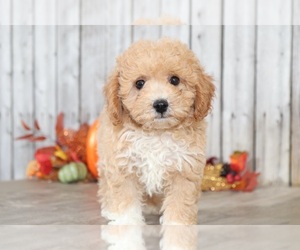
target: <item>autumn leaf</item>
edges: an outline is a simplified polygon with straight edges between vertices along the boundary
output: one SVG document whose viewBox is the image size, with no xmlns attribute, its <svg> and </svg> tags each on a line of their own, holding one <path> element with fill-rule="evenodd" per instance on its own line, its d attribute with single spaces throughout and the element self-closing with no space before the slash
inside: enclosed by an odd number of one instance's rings
<svg viewBox="0 0 300 250">
<path fill-rule="evenodd" d="M 30 139 L 34 137 L 34 134 L 30 133 L 32 134 L 27 134 L 16 138 L 16 140 L 21 140 Z"/>
<path fill-rule="evenodd" d="M 257 179 L 259 175 L 259 173 L 256 173 L 246 172 L 244 176 L 243 177 L 246 181 L 247 185 L 245 187 L 244 191 L 246 192 L 250 192 L 252 191 L 257 187 L 258 183 Z"/>
<path fill-rule="evenodd" d="M 260 174 L 256 172 L 252 172 L 248 171 L 242 176 L 241 182 L 240 180 L 239 184 L 233 189 L 237 191 L 250 192 L 252 191 L 257 187 L 258 183 L 257 179 L 259 175 Z"/>
<path fill-rule="evenodd" d="M 79 157 L 78 156 L 75 152 L 71 151 L 70 150 L 70 155 L 73 161 L 77 162 L 80 161 Z"/>
<path fill-rule="evenodd" d="M 36 136 L 38 137 L 33 137 L 29 139 L 31 142 L 41 141 L 46 140 L 46 137 L 44 136 Z"/>
<path fill-rule="evenodd" d="M 32 129 L 24 122 L 26 121 L 21 120 L 22 127 L 26 130 L 29 131 Z"/>
<path fill-rule="evenodd" d="M 61 113 L 57 116 L 56 129 L 56 133 L 58 133 L 62 131 L 64 126 L 63 125 L 64 114 L 62 113 Z"/>
<path fill-rule="evenodd" d="M 36 130 L 40 130 L 40 128 L 39 124 L 37 120 L 34 121 L 34 126 Z"/>
</svg>

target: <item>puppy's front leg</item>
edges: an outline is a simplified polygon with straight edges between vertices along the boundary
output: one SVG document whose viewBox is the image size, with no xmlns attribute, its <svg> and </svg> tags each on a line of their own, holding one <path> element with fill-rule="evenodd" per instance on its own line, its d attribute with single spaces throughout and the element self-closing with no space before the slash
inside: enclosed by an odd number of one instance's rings
<svg viewBox="0 0 300 250">
<path fill-rule="evenodd" d="M 101 207 L 101 215 L 110 221 L 109 224 L 118 225 L 140 225 L 144 224 L 144 219 L 142 215 L 142 204 L 141 206 L 142 195 L 138 186 L 139 184 L 136 177 L 132 175 L 124 176 L 114 172 L 115 173 L 106 173 L 100 180 L 100 187 L 99 192 Z"/>
<path fill-rule="evenodd" d="M 167 225 L 186 225 L 197 224 L 198 202 L 200 195 L 200 181 L 201 177 L 199 175 L 199 179 L 191 179 L 186 176 L 180 172 L 174 172 L 168 176 L 167 185 L 165 191 L 165 199 L 162 207 L 163 215 L 162 220 L 162 224 Z"/>
</svg>

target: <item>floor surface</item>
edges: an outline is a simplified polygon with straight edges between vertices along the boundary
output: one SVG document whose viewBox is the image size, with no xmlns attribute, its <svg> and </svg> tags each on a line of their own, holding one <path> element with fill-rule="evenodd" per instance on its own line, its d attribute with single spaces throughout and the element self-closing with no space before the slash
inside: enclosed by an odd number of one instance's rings
<svg viewBox="0 0 300 250">
<path fill-rule="evenodd" d="M 74 184 L 70 185 L 37 181 L 15 181 L 13 182 L 0 182 L 0 249 L 154 249 L 230 249 L 234 248 L 247 249 L 300 249 L 300 206 L 300 188 L 275 187 L 267 188 L 260 188 L 251 193 L 238 193 L 229 191 L 216 193 L 209 192 L 203 193 L 199 216 L 200 225 L 187 227 L 175 226 L 163 227 L 158 225 L 158 216 L 146 216 L 146 222 L 151 225 L 141 227 L 135 226 L 107 226 L 105 220 L 100 215 L 99 205 L 96 200 L 97 184 Z"/>
</svg>

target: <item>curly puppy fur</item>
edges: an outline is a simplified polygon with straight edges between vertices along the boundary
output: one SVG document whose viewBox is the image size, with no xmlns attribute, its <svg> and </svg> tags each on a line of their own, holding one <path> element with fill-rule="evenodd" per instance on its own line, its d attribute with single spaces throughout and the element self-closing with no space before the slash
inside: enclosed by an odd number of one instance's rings
<svg viewBox="0 0 300 250">
<path fill-rule="evenodd" d="M 200 196 L 200 186 L 205 162 L 206 126 L 205 117 L 211 109 L 211 103 L 215 90 L 211 77 L 206 74 L 192 51 L 185 45 L 178 41 L 170 39 L 162 39 L 158 41 L 140 41 L 133 44 L 122 55 L 117 58 L 117 64 L 105 87 L 106 104 L 100 118 L 98 152 L 100 156 L 99 169 L 100 176 L 99 183 L 99 192 L 102 216 L 108 219 L 111 224 L 144 224 L 142 212 L 146 210 L 162 214 L 161 220 L 163 224 L 197 224 L 198 203 Z M 166 111 L 160 112 L 155 109 L 154 104 L 158 100 L 165 100 L 168 105 Z M 144 84 L 140 89 L 135 85 L 140 79 Z M 174 85 L 174 76 L 179 82 Z"/>
</svg>

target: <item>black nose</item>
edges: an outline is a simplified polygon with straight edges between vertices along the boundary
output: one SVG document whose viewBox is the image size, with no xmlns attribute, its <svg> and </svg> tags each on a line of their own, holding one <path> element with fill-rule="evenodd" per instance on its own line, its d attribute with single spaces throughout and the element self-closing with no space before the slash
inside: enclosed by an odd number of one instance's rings
<svg viewBox="0 0 300 250">
<path fill-rule="evenodd" d="M 167 101 L 163 99 L 158 99 L 160 100 L 156 100 L 153 104 L 154 109 L 159 113 L 161 113 L 161 114 L 165 112 L 166 111 L 168 107 L 168 103 Z"/>
</svg>

